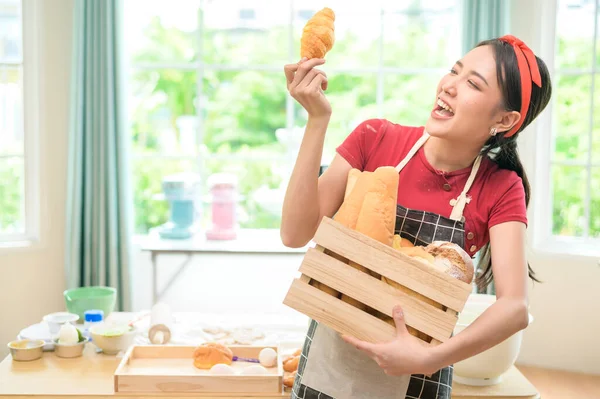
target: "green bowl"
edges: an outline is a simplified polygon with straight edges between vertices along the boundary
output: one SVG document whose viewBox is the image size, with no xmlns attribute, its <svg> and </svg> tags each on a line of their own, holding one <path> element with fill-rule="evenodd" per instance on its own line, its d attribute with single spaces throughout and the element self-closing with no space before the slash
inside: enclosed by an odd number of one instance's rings
<svg viewBox="0 0 600 399">
<path fill-rule="evenodd" d="M 100 286 L 93 286 L 89 287 L 83 287 L 65 290 L 63 294 L 66 302 L 66 307 L 69 312 L 79 315 L 81 321 L 84 321 L 84 312 L 88 310 L 103 310 L 105 318 L 113 311 L 116 303 L 116 297 L 117 293 L 115 288 Z"/>
</svg>

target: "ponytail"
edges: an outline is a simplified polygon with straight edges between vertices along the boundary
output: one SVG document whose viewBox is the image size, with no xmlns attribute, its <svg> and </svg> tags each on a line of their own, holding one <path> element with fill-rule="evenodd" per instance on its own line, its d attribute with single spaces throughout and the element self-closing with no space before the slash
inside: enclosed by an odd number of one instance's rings
<svg viewBox="0 0 600 399">
<path fill-rule="evenodd" d="M 512 137 L 505 139 L 498 135 L 491 138 L 483 149 L 483 154 L 491 154 L 490 158 L 501 168 L 513 171 L 521 178 L 524 187 L 526 207 L 529 205 L 531 192 L 530 184 L 522 163 L 518 154 L 516 138 Z M 480 258 L 477 269 L 478 273 L 475 281 L 479 292 L 484 291 L 489 284 L 493 282 L 491 250 L 489 242 L 481 249 Z M 540 282 L 537 278 L 534 272 L 528 262 L 528 272 L 529 276 L 533 281 Z M 497 148 L 497 151 L 492 150 Z"/>
</svg>

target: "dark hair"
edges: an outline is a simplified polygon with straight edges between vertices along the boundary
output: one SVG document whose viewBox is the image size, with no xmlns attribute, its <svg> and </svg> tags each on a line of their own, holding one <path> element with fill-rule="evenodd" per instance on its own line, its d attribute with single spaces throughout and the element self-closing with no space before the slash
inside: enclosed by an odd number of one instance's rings
<svg viewBox="0 0 600 399">
<path fill-rule="evenodd" d="M 524 129 L 542 112 L 549 102 L 552 92 L 551 79 L 546 65 L 540 58 L 536 56 L 542 82 L 542 88 L 532 83 L 532 90 L 530 104 L 523 123 L 518 131 L 510 137 L 505 138 L 503 132 L 499 132 L 485 143 L 481 153 L 489 156 L 500 168 L 515 171 L 522 180 L 525 192 L 526 207 L 528 207 L 530 199 L 530 185 L 517 150 L 517 139 L 520 132 Z M 502 92 L 503 102 L 502 106 L 508 111 L 520 111 L 521 105 L 521 80 L 516 56 L 512 45 L 498 39 L 491 39 L 479 43 L 476 47 L 488 45 L 492 47 L 496 63 L 497 79 Z M 491 251 L 489 242 L 481 250 L 480 260 L 477 269 L 476 284 L 481 291 L 493 281 Z M 534 281 L 539 282 L 532 269 L 528 262 L 529 277 Z"/>
</svg>

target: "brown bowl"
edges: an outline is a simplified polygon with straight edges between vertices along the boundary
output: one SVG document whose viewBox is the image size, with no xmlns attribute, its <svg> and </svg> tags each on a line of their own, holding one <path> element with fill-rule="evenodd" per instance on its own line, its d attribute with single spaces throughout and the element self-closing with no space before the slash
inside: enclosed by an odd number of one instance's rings
<svg viewBox="0 0 600 399">
<path fill-rule="evenodd" d="M 74 344 L 62 344 L 58 343 L 58 339 L 54 341 L 54 351 L 56 356 L 63 358 L 73 358 L 77 357 L 82 356 L 86 343 L 90 341 L 88 337 L 84 337 L 84 340 Z"/>
<path fill-rule="evenodd" d="M 43 348 L 46 342 L 42 340 L 33 340 L 25 339 L 23 340 L 12 341 L 7 344 L 13 360 L 18 361 L 29 361 L 36 360 L 42 357 L 43 353 Z"/>
</svg>

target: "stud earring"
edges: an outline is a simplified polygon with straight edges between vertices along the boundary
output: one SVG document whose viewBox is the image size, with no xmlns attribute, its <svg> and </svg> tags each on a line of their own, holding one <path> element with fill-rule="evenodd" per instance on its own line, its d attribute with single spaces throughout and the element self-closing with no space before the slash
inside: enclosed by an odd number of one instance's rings
<svg viewBox="0 0 600 399">
<path fill-rule="evenodd" d="M 498 128 L 495 127 L 491 128 L 490 133 L 491 136 L 495 136 L 497 133 L 497 129 Z"/>
</svg>

